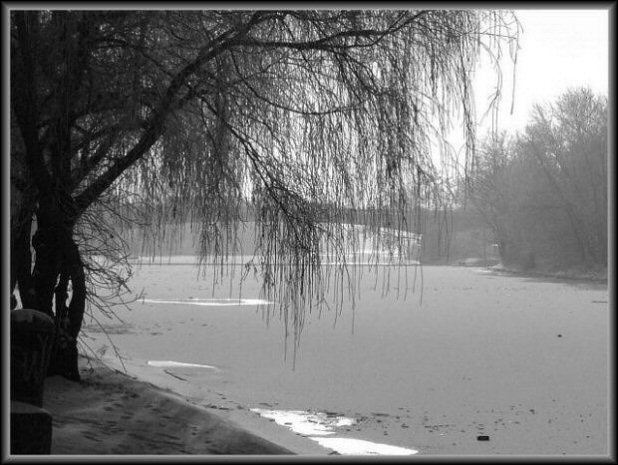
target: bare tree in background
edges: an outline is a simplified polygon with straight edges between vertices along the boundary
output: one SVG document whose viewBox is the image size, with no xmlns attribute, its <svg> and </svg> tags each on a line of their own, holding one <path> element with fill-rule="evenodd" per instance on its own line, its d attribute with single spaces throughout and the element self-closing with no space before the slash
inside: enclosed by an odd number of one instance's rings
<svg viewBox="0 0 618 465">
<path fill-rule="evenodd" d="M 493 238 L 498 247 L 501 263 L 508 264 L 510 255 L 506 250 L 513 248 L 512 231 L 509 227 L 509 219 L 512 215 L 510 197 L 511 191 L 509 166 L 512 158 L 510 145 L 512 143 L 505 132 L 498 134 L 492 133 L 485 137 L 477 148 L 478 153 L 476 159 L 475 173 L 469 182 L 470 189 L 469 197 L 473 205 L 480 213 L 484 221 L 491 229 L 493 233 Z"/>
<path fill-rule="evenodd" d="M 608 117 L 607 96 L 595 95 L 588 88 L 570 89 L 559 97 L 555 103 L 544 108 L 540 106 L 535 107 L 531 123 L 526 127 L 526 133 L 520 141 L 521 149 L 534 159 L 557 200 L 556 204 L 568 218 L 568 231 L 575 241 L 575 246 L 571 247 L 573 254 L 584 268 L 596 265 L 607 266 L 607 226 L 608 210 L 607 197 Z"/>
<path fill-rule="evenodd" d="M 78 378 L 75 347 L 93 278 L 103 276 L 113 287 L 123 286 L 123 275 L 103 273 L 85 252 L 88 244 L 122 265 L 114 233 L 100 223 L 115 216 L 121 221 L 133 221 L 130 210 L 138 211 L 156 232 L 169 223 L 202 225 L 202 253 L 225 259 L 234 242 L 238 224 L 248 219 L 255 220 L 257 235 L 255 268 L 262 276 L 266 292 L 275 297 L 297 340 L 306 308 L 323 301 L 325 272 L 320 265 L 324 253 L 342 259 L 334 272 L 345 277 L 345 243 L 357 251 L 360 247 L 347 223 L 363 222 L 374 232 L 386 227 L 397 232 L 388 247 L 402 248 L 412 225 L 405 214 L 409 207 L 431 202 L 438 174 L 430 155 L 432 138 L 445 136 L 453 116 L 461 117 L 470 148 L 475 137 L 470 76 L 482 52 L 497 60 L 503 46 L 515 43 L 519 28 L 513 15 L 504 11 L 467 10 L 241 11 L 11 11 L 11 174 L 12 184 L 11 289 L 18 289 L 23 304 L 55 316 L 61 342 L 55 369 L 67 377 Z"/>
<path fill-rule="evenodd" d="M 583 271 L 607 267 L 607 193 L 607 159 L 608 155 L 607 96 L 594 95 L 588 88 L 568 90 L 551 105 L 534 107 L 524 133 L 510 137 L 490 137 L 480 144 L 477 169 L 472 179 L 471 200 L 482 213 L 486 223 L 493 228 L 496 240 L 502 244 L 501 257 L 504 265 L 527 268 L 538 267 L 546 271 L 563 270 L 573 267 Z"/>
</svg>

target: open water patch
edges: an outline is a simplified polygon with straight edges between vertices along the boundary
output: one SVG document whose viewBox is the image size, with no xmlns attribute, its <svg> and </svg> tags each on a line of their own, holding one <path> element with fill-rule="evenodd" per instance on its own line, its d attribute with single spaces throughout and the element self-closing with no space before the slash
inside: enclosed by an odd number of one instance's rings
<svg viewBox="0 0 618 465">
<path fill-rule="evenodd" d="M 416 450 L 352 438 L 330 437 L 336 433 L 336 428 L 357 424 L 355 419 L 328 412 L 313 412 L 298 410 L 273 410 L 254 408 L 250 411 L 257 413 L 261 416 L 272 420 L 279 425 L 287 427 L 296 433 L 307 437 L 325 447 L 333 450 L 342 455 L 412 455 L 419 452 Z"/>
</svg>

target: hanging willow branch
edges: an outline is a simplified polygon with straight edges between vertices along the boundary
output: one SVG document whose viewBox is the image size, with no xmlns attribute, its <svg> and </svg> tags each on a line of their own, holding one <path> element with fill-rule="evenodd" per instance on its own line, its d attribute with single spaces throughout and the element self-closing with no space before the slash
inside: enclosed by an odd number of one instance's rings
<svg viewBox="0 0 618 465">
<path fill-rule="evenodd" d="M 517 26 L 509 12 L 478 10 L 368 10 L 212 11 L 75 12 L 76 30 L 92 30 L 77 49 L 85 67 L 72 89 L 76 104 L 70 109 L 71 139 L 70 166 L 70 193 L 82 215 L 96 206 L 100 195 L 127 192 L 140 198 L 129 202 L 126 195 L 116 195 L 117 207 L 131 205 L 148 218 L 150 239 L 161 241 L 168 225 L 201 225 L 201 257 L 223 264 L 238 251 L 238 226 L 248 221 L 256 226 L 253 264 L 264 282 L 264 294 L 277 302 L 281 317 L 292 330 L 296 346 L 306 311 L 328 304 L 333 292 L 338 302 L 357 296 L 353 265 L 368 249 L 371 260 L 404 261 L 419 229 L 416 212 L 444 202 L 443 185 L 431 151 L 452 129 L 452 121 L 462 120 L 467 142 L 466 163 L 472 159 L 475 122 L 471 78 L 475 65 L 484 52 L 497 64 L 501 44 L 517 42 Z M 29 112 L 17 114 L 33 136 Z M 48 27 L 44 15 L 39 18 L 40 28 Z M 33 144 L 31 151 L 40 158 L 40 150 Z M 23 101 L 36 98 L 24 91 Z M 325 260 L 339 265 L 322 267 Z M 41 73 L 41 82 L 53 75 Z"/>
<path fill-rule="evenodd" d="M 350 264 L 360 257 L 364 236 L 371 237 L 371 260 L 377 261 L 386 252 L 395 263 L 411 245 L 409 232 L 419 230 L 411 211 L 439 203 L 443 194 L 432 156 L 432 140 L 447 136 L 452 118 L 463 118 L 469 157 L 474 148 L 474 112 L 470 77 L 480 53 L 500 45 L 500 39 L 513 40 L 506 15 L 485 11 L 321 11 L 257 12 L 251 17 L 260 23 L 232 41 L 216 59 L 197 72 L 185 91 L 187 104 L 169 120 L 159 149 L 128 178 L 139 183 L 147 203 L 157 200 L 158 224 L 189 221 L 202 223 L 201 256 L 225 260 L 234 252 L 238 224 L 254 221 L 256 239 L 254 264 L 262 277 L 265 295 L 278 303 L 279 313 L 298 341 L 306 312 L 325 303 L 330 282 L 347 283 L 339 288 L 340 300 L 353 299 L 358 291 Z M 195 15 L 203 21 L 186 34 L 206 33 L 212 19 L 210 11 Z M 250 12 L 228 13 L 218 18 L 241 21 Z M 324 258 L 341 263 L 339 267 L 323 267 Z M 392 230 L 391 241 L 379 240 L 385 229 Z M 349 227 L 350 223 L 365 225 L 365 231 Z"/>
</svg>

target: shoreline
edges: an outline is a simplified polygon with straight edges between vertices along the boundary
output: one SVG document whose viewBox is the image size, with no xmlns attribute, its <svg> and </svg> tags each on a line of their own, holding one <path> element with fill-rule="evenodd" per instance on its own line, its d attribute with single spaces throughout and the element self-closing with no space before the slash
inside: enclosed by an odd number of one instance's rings
<svg viewBox="0 0 618 465">
<path fill-rule="evenodd" d="M 165 390 L 112 368 L 100 361 L 81 355 L 80 360 L 81 383 L 77 383 L 55 376 L 45 379 L 43 407 L 52 414 L 52 455 L 275 455 L 297 455 L 292 450 L 255 434 L 233 422 L 189 401 L 175 392 Z"/>
<path fill-rule="evenodd" d="M 563 282 L 569 283 L 573 282 L 584 283 L 589 283 L 593 285 L 608 285 L 608 270 L 606 269 L 601 273 L 578 271 L 573 272 L 565 271 L 548 271 L 522 270 L 515 268 L 490 266 L 489 269 L 498 273 L 502 273 L 513 276 L 527 278 L 543 280 L 553 280 L 558 283 Z"/>
</svg>

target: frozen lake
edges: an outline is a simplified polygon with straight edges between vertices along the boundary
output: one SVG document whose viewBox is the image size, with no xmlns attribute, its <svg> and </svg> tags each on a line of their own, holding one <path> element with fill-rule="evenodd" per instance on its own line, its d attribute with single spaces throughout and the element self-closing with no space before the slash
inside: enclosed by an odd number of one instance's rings
<svg viewBox="0 0 618 465">
<path fill-rule="evenodd" d="M 283 325 L 276 312 L 268 326 L 258 308 L 258 284 L 250 279 L 244 283 L 239 296 L 236 277 L 213 291 L 212 280 L 199 278 L 191 258 L 174 257 L 172 264 L 141 265 L 129 285 L 137 292 L 144 290 L 144 299 L 115 311 L 124 322 L 100 320 L 123 358 L 128 372 L 160 386 L 174 390 L 273 441 L 305 453 L 406 454 L 514 454 L 519 455 L 608 454 L 608 398 L 609 308 L 607 287 L 588 283 L 563 282 L 499 275 L 480 268 L 448 267 L 423 267 L 422 302 L 417 278 L 415 293 L 381 295 L 381 277 L 364 272 L 361 297 L 354 312 L 346 307 L 336 321 L 334 313 L 308 314 L 293 370 L 290 350 L 284 361 Z M 86 342 L 108 362 L 120 366 L 106 337 L 95 323 L 85 318 Z"/>
</svg>

